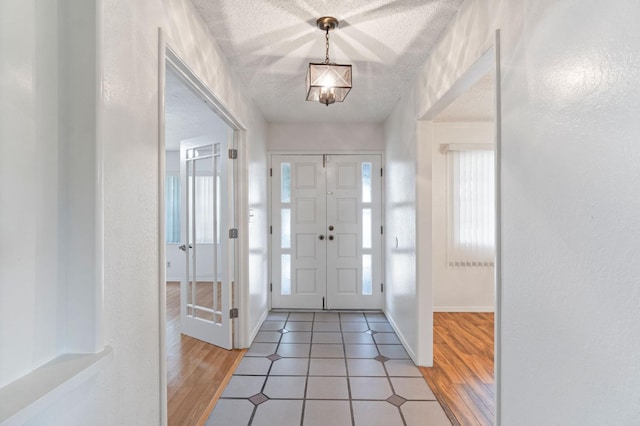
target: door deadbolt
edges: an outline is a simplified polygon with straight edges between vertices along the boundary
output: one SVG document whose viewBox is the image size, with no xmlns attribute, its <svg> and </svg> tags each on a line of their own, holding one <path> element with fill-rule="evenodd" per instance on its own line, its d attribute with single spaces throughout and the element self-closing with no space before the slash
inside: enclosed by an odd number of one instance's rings
<svg viewBox="0 0 640 426">
<path fill-rule="evenodd" d="M 335 230 L 334 229 L 334 226 L 332 225 L 331 225 L 327 228 L 331 231 Z"/>
</svg>

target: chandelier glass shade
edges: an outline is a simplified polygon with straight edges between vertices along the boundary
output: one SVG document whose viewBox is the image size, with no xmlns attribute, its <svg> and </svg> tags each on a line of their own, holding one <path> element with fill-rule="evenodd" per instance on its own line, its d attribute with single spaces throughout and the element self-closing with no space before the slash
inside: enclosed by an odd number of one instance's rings
<svg viewBox="0 0 640 426">
<path fill-rule="evenodd" d="M 326 57 L 324 63 L 309 63 L 306 79 L 306 101 L 319 102 L 327 106 L 336 102 L 343 102 L 352 87 L 352 66 L 331 63 L 329 59 L 329 31 L 333 29 L 337 28 L 338 23 L 337 19 L 330 17 L 322 17 L 317 20 L 317 27 L 326 32 Z"/>
</svg>

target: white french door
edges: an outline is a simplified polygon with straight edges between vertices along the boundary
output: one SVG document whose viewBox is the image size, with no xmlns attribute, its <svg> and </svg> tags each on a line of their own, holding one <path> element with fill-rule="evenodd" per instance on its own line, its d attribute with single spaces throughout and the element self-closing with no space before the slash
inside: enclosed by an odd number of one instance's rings
<svg viewBox="0 0 640 426">
<path fill-rule="evenodd" d="M 179 248 L 185 252 L 186 266 L 181 282 L 181 333 L 227 349 L 232 348 L 232 324 L 229 313 L 231 306 L 234 253 L 233 240 L 229 238 L 229 230 L 233 215 L 233 163 L 227 160 L 227 142 L 204 142 L 182 141 L 180 148 L 181 192 L 182 197 L 181 234 L 188 237 Z"/>
<path fill-rule="evenodd" d="M 368 154 L 342 154 L 338 155 L 272 155 L 272 308 L 328 309 L 382 309 L 382 287 L 381 248 L 382 240 L 380 155 Z"/>
</svg>

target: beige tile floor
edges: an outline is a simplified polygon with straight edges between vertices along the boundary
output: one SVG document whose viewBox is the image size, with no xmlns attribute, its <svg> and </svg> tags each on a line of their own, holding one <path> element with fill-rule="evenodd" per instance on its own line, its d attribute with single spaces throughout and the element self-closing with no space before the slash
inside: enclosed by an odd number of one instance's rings
<svg viewBox="0 0 640 426">
<path fill-rule="evenodd" d="M 451 424 L 418 369 L 410 359 L 384 315 L 380 313 L 296 312 L 271 312 L 262 326 L 254 342 L 239 365 L 209 418 L 206 424 L 210 425 L 329 426 L 388 426 L 403 425 L 438 426 Z"/>
</svg>

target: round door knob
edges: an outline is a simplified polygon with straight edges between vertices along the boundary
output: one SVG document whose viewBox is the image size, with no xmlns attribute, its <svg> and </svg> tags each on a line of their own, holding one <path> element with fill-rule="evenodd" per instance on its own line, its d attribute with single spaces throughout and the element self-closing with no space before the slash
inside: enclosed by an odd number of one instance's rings
<svg viewBox="0 0 640 426">
<path fill-rule="evenodd" d="M 331 227 L 330 225 L 328 229 L 331 231 L 335 230 L 334 229 L 334 227 L 332 224 Z"/>
<path fill-rule="evenodd" d="M 328 239 L 331 240 L 335 239 L 334 238 L 334 236 L 333 235 L 329 235 Z"/>
<path fill-rule="evenodd" d="M 319 239 L 322 240 L 324 240 L 325 236 L 324 238 L 324 235 L 319 235 Z"/>
</svg>

